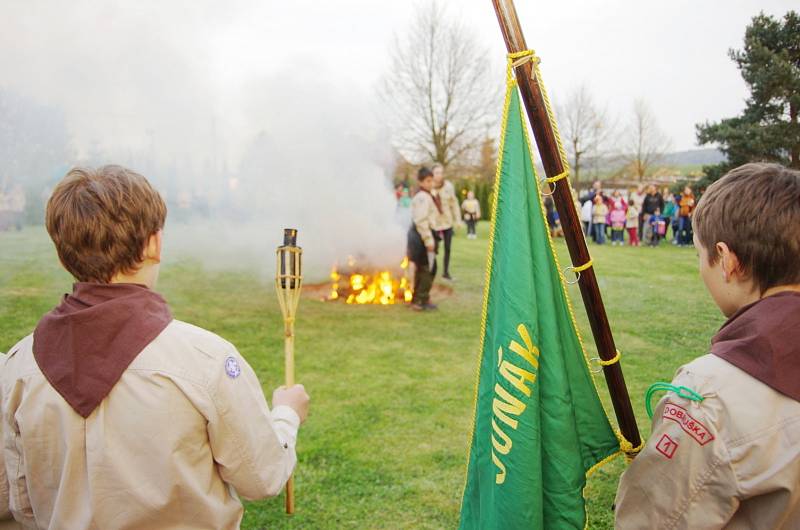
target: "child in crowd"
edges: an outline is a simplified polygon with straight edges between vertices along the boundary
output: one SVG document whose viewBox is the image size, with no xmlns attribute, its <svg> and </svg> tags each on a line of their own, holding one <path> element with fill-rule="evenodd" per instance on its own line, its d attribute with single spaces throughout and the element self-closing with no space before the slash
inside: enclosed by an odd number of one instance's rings
<svg viewBox="0 0 800 530">
<path fill-rule="evenodd" d="M 166 216 L 166 204 L 144 177 L 119 166 L 72 169 L 53 191 L 46 208 L 46 226 L 62 264 L 77 280 L 70 294 L 40 320 L 33 333 L 11 348 L 0 375 L 4 449 L 11 513 L 28 528 L 238 528 L 243 514 L 241 498 L 256 499 L 279 494 L 296 464 L 295 444 L 298 428 L 306 417 L 309 399 L 302 385 L 276 389 L 270 410 L 255 372 L 231 343 L 206 330 L 174 319 L 165 300 L 155 290 L 162 254 L 162 231 Z"/>
<path fill-rule="evenodd" d="M 601 195 L 597 194 L 594 198 L 594 204 L 592 208 L 592 223 L 594 234 L 594 239 L 597 244 L 605 244 L 605 239 L 606 221 L 609 210 Z"/>
<path fill-rule="evenodd" d="M 554 217 L 554 225 L 552 231 L 552 237 L 564 237 L 564 233 L 560 218 L 557 212 L 555 212 Z"/>
<path fill-rule="evenodd" d="M 410 192 L 409 188 L 404 186 L 401 191 L 401 194 L 398 200 L 398 205 L 402 208 L 410 208 L 411 202 Z"/>
<path fill-rule="evenodd" d="M 480 204 L 473 191 L 469 191 L 466 199 L 462 202 L 461 207 L 463 213 L 463 217 L 467 226 L 467 239 L 476 239 L 476 225 L 481 216 Z"/>
<path fill-rule="evenodd" d="M 673 195 L 670 193 L 668 188 L 664 188 L 662 195 L 664 198 L 664 209 L 662 213 L 665 223 L 665 231 L 662 238 L 667 239 L 668 230 L 672 224 L 672 220 L 675 215 L 676 210 L 677 210 Z M 674 228 L 673 230 L 673 237 L 674 235 Z"/>
<path fill-rule="evenodd" d="M 698 254 L 700 276 L 716 305 L 728 319 L 711 340 L 710 352 L 679 368 L 668 391 L 656 406 L 649 441 L 621 477 L 616 499 L 615 527 L 620 530 L 667 528 L 738 528 L 800 529 L 800 345 L 800 186 L 800 172 L 774 164 L 749 164 L 736 168 L 710 186 L 693 212 L 694 242 Z"/>
<path fill-rule="evenodd" d="M 400 191 L 399 199 L 396 206 L 395 217 L 399 225 L 407 227 L 411 222 L 411 199 L 409 189 L 408 187 L 403 186 Z"/>
<path fill-rule="evenodd" d="M 666 225 L 664 219 L 661 215 L 661 210 L 657 208 L 649 220 L 651 237 L 649 245 L 656 248 L 659 244 L 665 232 L 665 227 Z"/>
<path fill-rule="evenodd" d="M 695 198 L 692 189 L 686 185 L 680 198 L 679 207 L 679 225 L 678 244 L 681 246 L 688 246 L 692 244 L 692 231 L 691 220 L 695 205 Z"/>
<path fill-rule="evenodd" d="M 613 190 L 610 200 L 610 207 L 612 210 L 618 208 L 627 209 L 628 203 L 619 190 Z"/>
<path fill-rule="evenodd" d="M 639 218 L 637 226 L 637 235 L 641 236 L 643 233 L 643 205 L 645 196 L 643 184 L 636 187 L 636 188 L 631 190 L 628 199 L 628 203 L 636 206 L 636 209 L 639 213 Z"/>
<path fill-rule="evenodd" d="M 593 237 L 594 236 L 591 225 L 592 225 L 592 218 L 593 200 L 587 199 L 583 204 L 580 210 L 581 214 L 581 221 L 583 225 L 584 231 L 584 235 Z"/>
<path fill-rule="evenodd" d="M 609 218 L 612 230 L 611 235 L 612 245 L 624 245 L 624 231 L 626 223 L 626 214 L 624 201 L 614 201 L 612 210 Z"/>
<path fill-rule="evenodd" d="M 638 236 L 638 230 L 640 214 L 640 210 L 632 200 L 629 204 L 626 214 L 626 221 L 625 225 L 628 233 L 629 245 L 634 246 L 639 246 L 640 242 Z"/>
</svg>

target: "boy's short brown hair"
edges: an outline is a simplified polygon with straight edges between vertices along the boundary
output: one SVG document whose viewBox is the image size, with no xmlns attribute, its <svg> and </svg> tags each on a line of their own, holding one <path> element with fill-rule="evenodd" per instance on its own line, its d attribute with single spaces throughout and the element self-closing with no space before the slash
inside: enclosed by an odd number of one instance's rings
<svg viewBox="0 0 800 530">
<path fill-rule="evenodd" d="M 62 264 L 78 281 L 108 283 L 116 273 L 134 272 L 143 260 L 143 252 L 150 237 L 163 228 L 166 218 L 166 206 L 160 195 L 143 176 L 118 165 L 107 165 L 97 169 L 81 167 L 70 170 L 52 193 L 46 208 L 46 226 Z"/>
<path fill-rule="evenodd" d="M 771 287 L 800 283 L 800 171 L 792 170 L 777 164 L 751 163 L 734 169 L 710 186 L 700 200 L 694 212 L 693 224 L 696 235 L 702 245 L 707 251 L 710 264 L 715 264 L 719 257 L 715 247 L 717 242 L 725 242 L 739 259 L 742 271 L 751 278 L 762 293 Z"/>
</svg>

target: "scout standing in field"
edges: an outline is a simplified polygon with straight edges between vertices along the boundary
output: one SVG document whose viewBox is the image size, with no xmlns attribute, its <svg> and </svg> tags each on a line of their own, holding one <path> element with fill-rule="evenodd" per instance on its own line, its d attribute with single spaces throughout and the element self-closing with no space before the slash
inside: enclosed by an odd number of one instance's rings
<svg viewBox="0 0 800 530">
<path fill-rule="evenodd" d="M 466 198 L 462 203 L 461 207 L 467 227 L 467 239 L 476 239 L 476 225 L 481 216 L 480 203 L 475 197 L 474 191 L 469 191 Z"/>
<path fill-rule="evenodd" d="M 97 169 L 72 169 L 55 189 L 47 205 L 46 225 L 62 264 L 77 280 L 71 293 L 41 319 L 35 330 L 10 350 L 0 376 L 4 449 L 10 494 L 10 510 L 19 522 L 40 528 L 95 529 L 238 528 L 244 511 L 239 496 L 251 500 L 279 494 L 296 464 L 295 444 L 298 429 L 307 414 L 308 397 L 301 385 L 275 390 L 270 411 L 255 373 L 233 345 L 213 333 L 172 318 L 167 302 L 153 290 L 158 278 L 166 207 L 161 197 L 142 176 L 115 165 Z"/>
<path fill-rule="evenodd" d="M 412 223 L 408 235 L 408 257 L 415 265 L 414 287 L 411 308 L 417 311 L 437 309 L 435 305 L 430 302 L 430 292 L 436 271 L 436 259 L 437 243 L 433 233 L 433 227 L 436 221 L 436 217 L 441 214 L 442 208 L 439 198 L 431 194 L 434 184 L 433 172 L 426 167 L 421 167 L 418 172 L 418 180 L 420 189 L 412 200 Z"/>
<path fill-rule="evenodd" d="M 671 384 L 659 383 L 650 389 L 668 391 L 655 408 L 651 439 L 621 478 L 616 501 L 616 527 L 622 529 L 650 529 L 665 528 L 698 529 L 727 528 L 800 529 L 800 173 L 775 164 L 748 164 L 735 169 L 709 187 L 694 211 L 694 243 L 698 251 L 700 274 L 713 300 L 728 319 L 712 339 L 709 353 L 680 368 Z"/>
<path fill-rule="evenodd" d="M 444 179 L 443 166 L 435 163 L 432 170 L 434 179 L 433 196 L 438 199 L 437 206 L 439 206 L 433 227 L 439 238 L 443 241 L 444 247 L 443 265 L 444 269 L 442 277 L 449 280 L 453 280 L 450 271 L 450 262 L 452 239 L 455 226 L 461 224 L 460 210 L 453 183 Z"/>
</svg>

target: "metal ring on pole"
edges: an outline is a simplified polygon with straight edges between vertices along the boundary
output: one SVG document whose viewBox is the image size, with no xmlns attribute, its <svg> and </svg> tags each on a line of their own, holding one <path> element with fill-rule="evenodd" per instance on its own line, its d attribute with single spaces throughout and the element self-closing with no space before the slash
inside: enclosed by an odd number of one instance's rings
<svg viewBox="0 0 800 530">
<path fill-rule="evenodd" d="M 570 174 L 568 169 L 555 176 L 547 178 L 547 177 L 539 179 L 540 187 L 542 183 L 552 184 L 552 187 L 548 186 L 549 193 L 541 192 L 543 196 L 550 196 L 554 194 L 557 186 L 557 182 L 565 178 Z"/>
<path fill-rule="evenodd" d="M 543 183 L 547 183 L 549 192 L 541 191 L 541 187 L 540 188 L 540 192 L 542 196 L 551 196 L 555 193 L 556 187 L 556 183 L 546 178 L 539 178 L 539 186 Z"/>
<path fill-rule="evenodd" d="M 593 374 L 597 374 L 601 372 L 602 372 L 603 369 L 601 365 L 600 367 L 595 370 L 596 369 L 590 369 L 590 370 Z M 591 362 L 595 361 L 602 362 L 602 361 L 599 357 L 595 357 L 590 359 Z"/>
<path fill-rule="evenodd" d="M 569 266 L 564 269 L 563 274 L 566 283 L 570 285 L 576 284 L 580 280 L 581 272 L 590 268 L 593 264 L 593 260 L 591 259 L 586 263 L 579 266 Z M 567 273 L 571 271 L 576 273 L 576 277 L 574 281 L 566 280 Z"/>
</svg>

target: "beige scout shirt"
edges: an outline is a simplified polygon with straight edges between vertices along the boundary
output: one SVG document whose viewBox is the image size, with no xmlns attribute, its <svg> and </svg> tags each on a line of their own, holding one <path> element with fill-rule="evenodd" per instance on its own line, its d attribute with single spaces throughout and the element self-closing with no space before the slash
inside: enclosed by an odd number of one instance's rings
<svg viewBox="0 0 800 530">
<path fill-rule="evenodd" d="M 461 207 L 464 212 L 471 215 L 479 217 L 481 213 L 480 208 L 480 202 L 476 199 L 465 199 L 462 203 Z"/>
<path fill-rule="evenodd" d="M 436 218 L 433 227 L 437 231 L 450 229 L 460 221 L 460 210 L 458 201 L 453 184 L 449 181 L 445 180 L 442 187 L 432 191 L 440 198 L 442 209 L 442 213 L 436 212 Z"/>
<path fill-rule="evenodd" d="M 438 210 L 434 201 L 430 194 L 421 190 L 415 194 L 411 204 L 412 220 L 426 247 L 435 245 L 433 232 L 437 216 L 439 215 Z"/>
<path fill-rule="evenodd" d="M 9 507 L 9 485 L 4 463 L 2 450 L 0 450 L 0 530 L 13 530 L 25 528 L 14 520 Z M 5 355 L 0 352 L 0 364 L 5 363 Z M 2 423 L 0 423 L 0 432 L 2 432 Z"/>
<path fill-rule="evenodd" d="M 672 384 L 689 388 L 706 398 L 701 402 L 688 401 L 671 392 L 662 398 L 655 410 L 651 437 L 643 450 L 622 476 L 616 499 L 616 528 L 621 529 L 800 529 L 800 403 L 774 390 L 723 359 L 709 353 L 680 368 Z"/>
<path fill-rule="evenodd" d="M 77 414 L 45 379 L 32 354 L 32 336 L 28 336 L 10 351 L 0 379 L 4 455 L 10 490 L 10 507 L 16 519 L 32 527 L 57 529 L 237 529 L 244 511 L 237 495 L 251 500 L 279 494 L 296 463 L 295 442 L 300 419 L 292 409 L 283 405 L 270 411 L 255 373 L 230 343 L 203 329 L 175 320 L 135 358 L 106 398 L 86 419 Z"/>
</svg>

